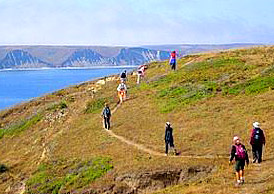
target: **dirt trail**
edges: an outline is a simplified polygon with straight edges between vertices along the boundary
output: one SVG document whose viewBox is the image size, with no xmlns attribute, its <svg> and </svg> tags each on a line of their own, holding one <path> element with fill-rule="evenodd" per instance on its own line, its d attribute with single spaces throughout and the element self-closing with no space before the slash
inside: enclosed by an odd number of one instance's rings
<svg viewBox="0 0 274 194">
<path fill-rule="evenodd" d="M 106 132 L 113 137 L 118 139 L 123 142 L 129 145 L 136 147 L 138 149 L 151 155 L 158 156 L 166 156 L 165 154 L 157 151 L 152 150 L 148 148 L 143 145 L 135 143 L 132 141 L 128 140 L 122 136 L 116 134 L 111 130 L 107 130 L 105 129 Z M 180 155 L 176 156 L 172 155 L 174 156 L 168 156 L 171 157 L 177 157 L 188 158 L 201 159 L 205 159 L 222 158 L 226 158 L 228 157 L 221 156 L 205 155 L 201 156 L 187 155 Z M 112 114 L 114 114 L 116 112 L 121 105 L 119 104 L 113 109 Z"/>
<path fill-rule="evenodd" d="M 148 148 L 143 145 L 135 143 L 132 141 L 128 140 L 122 136 L 120 136 L 116 134 L 111 130 L 105 130 L 107 133 L 113 137 L 118 139 L 123 142 L 127 144 L 135 147 L 138 149 L 151 155 L 158 156 L 167 156 L 163 153 L 152 150 Z M 176 156 L 168 156 L 171 157 L 177 157 L 188 158 L 201 159 L 205 159 L 222 158 L 226 158 L 228 157 L 221 156 L 205 155 L 201 156 L 185 155 L 180 155 Z M 184 64 L 184 66 L 192 64 L 195 61 L 199 60 L 199 57 L 198 57 Z M 118 104 L 112 111 L 112 114 L 114 114 L 118 109 L 121 105 L 122 104 Z"/>
</svg>

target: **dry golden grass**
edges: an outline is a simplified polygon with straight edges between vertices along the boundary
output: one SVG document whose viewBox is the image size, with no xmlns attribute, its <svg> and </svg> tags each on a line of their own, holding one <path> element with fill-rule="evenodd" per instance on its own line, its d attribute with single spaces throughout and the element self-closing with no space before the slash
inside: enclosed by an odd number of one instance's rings
<svg viewBox="0 0 274 194">
<path fill-rule="evenodd" d="M 216 165 L 216 171 L 198 180 L 170 187 L 157 193 L 269 193 L 273 192 L 274 142 L 273 124 L 274 97 L 273 86 L 265 91 L 253 94 L 225 94 L 217 90 L 214 94 L 200 97 L 186 104 L 176 102 L 175 108 L 165 112 L 160 109 L 167 105 L 168 99 L 156 97 L 160 91 L 165 91 L 172 87 L 180 87 L 187 82 L 203 84 L 205 79 L 233 87 L 235 84 L 242 83 L 262 75 L 273 67 L 274 57 L 274 47 L 241 50 L 236 50 L 219 53 L 188 56 L 179 61 L 179 70 L 175 73 L 170 71 L 166 62 L 151 64 L 146 74 L 145 81 L 149 82 L 136 87 L 134 75 L 129 77 L 129 99 L 116 112 L 112 118 L 112 128 L 113 132 L 150 149 L 164 153 L 164 126 L 166 121 L 170 121 L 174 128 L 174 139 L 176 148 L 181 151 L 181 155 L 206 156 L 214 156 L 218 155 L 228 157 L 231 142 L 233 135 L 240 135 L 244 143 L 250 149 L 248 142 L 252 121 L 260 121 L 268 139 L 264 157 L 265 161 L 261 166 L 251 165 L 247 170 L 246 178 L 247 184 L 239 189 L 233 186 L 234 177 L 232 167 L 227 165 L 227 159 L 200 159 L 153 156 L 126 144 L 111 136 L 103 130 L 100 115 L 101 109 L 96 110 L 92 113 L 85 113 L 88 102 L 94 102 L 99 99 L 107 99 L 112 109 L 116 106 L 118 99 L 116 92 L 117 81 L 109 81 L 93 95 L 92 90 L 95 86 L 95 81 L 68 88 L 39 98 L 31 102 L 16 106 L 12 109 L 0 112 L 0 129 L 30 117 L 38 112 L 42 115 L 42 120 L 21 133 L 11 136 L 4 136 L 0 141 L 1 162 L 11 169 L 6 173 L 0 174 L 0 193 L 14 193 L 20 191 L 21 186 L 37 169 L 40 163 L 57 160 L 88 159 L 99 156 L 111 157 L 114 169 L 88 186 L 92 188 L 99 187 L 105 184 L 112 184 L 117 176 L 129 173 L 142 173 L 163 169 L 186 168 L 197 165 Z M 210 69 L 195 69 L 209 64 L 218 58 L 232 62 L 232 66 L 223 66 L 218 64 Z M 66 104 L 68 108 L 59 108 L 62 102 Z M 230 61 L 231 58 L 237 58 L 237 61 Z M 236 66 L 240 60 L 241 66 Z M 223 90 L 224 85 L 219 85 Z"/>
</svg>

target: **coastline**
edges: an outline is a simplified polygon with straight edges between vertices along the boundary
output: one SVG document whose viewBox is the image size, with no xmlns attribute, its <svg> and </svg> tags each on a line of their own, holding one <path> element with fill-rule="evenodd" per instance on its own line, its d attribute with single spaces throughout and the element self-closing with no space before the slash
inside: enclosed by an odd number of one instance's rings
<svg viewBox="0 0 274 194">
<path fill-rule="evenodd" d="M 139 66 L 93 66 L 91 67 L 61 67 L 51 68 L 47 67 L 37 68 L 20 68 L 16 69 L 12 68 L 0 69 L 0 72 L 11 71 L 35 71 L 52 70 L 74 70 L 97 69 L 106 69 L 104 68 L 112 69 L 129 68 L 135 68 Z"/>
<path fill-rule="evenodd" d="M 102 82 L 112 81 L 117 78 L 119 78 L 119 74 L 116 73 L 108 75 L 99 77 L 95 77 L 84 81 L 78 82 L 74 84 L 69 85 L 60 89 L 55 90 L 50 92 L 48 92 L 36 97 L 30 98 L 27 100 L 22 101 L 14 104 L 8 107 L 1 109 L 0 107 L 0 113 L 6 111 L 22 106 L 26 104 L 34 102 L 40 99 L 44 98 L 49 95 L 51 95 L 57 93 L 62 90 L 67 90 L 74 87 L 81 86 L 86 84 L 95 85 L 104 85 Z M 128 74 L 132 74 L 136 69 L 136 66 L 117 66 L 113 68 L 119 68 L 117 69 L 124 68 L 131 68 L 132 70 L 128 72 Z M 90 69 L 103 69 L 108 67 L 97 66 L 96 68 L 87 68 Z M 78 70 L 78 68 L 76 69 L 71 69 L 65 68 L 67 69 L 60 69 L 63 70 Z M 58 68 L 50 68 L 50 70 L 61 70 Z M 82 70 L 84 68 L 79 68 L 79 70 Z M 49 70 L 47 69 L 39 69 L 42 70 Z M 15 70 L 7 70 L 10 71 L 17 71 Z M 1 69 L 0 71 L 1 73 Z"/>
</svg>

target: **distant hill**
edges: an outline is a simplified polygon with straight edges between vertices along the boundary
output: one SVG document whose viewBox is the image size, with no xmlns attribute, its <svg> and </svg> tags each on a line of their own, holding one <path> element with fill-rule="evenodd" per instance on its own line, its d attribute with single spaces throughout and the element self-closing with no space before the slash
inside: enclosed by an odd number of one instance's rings
<svg viewBox="0 0 274 194">
<path fill-rule="evenodd" d="M 237 43 L 233 44 L 180 44 L 160 45 L 146 45 L 142 47 L 150 49 L 167 51 L 176 50 L 178 51 L 180 55 L 184 55 L 198 53 L 204 52 L 221 50 L 237 48 L 242 48 L 258 46 L 263 45 L 261 44 L 241 43 Z"/>
<path fill-rule="evenodd" d="M 21 50 L 12 50 L 6 54 L 5 58 L 1 60 L 0 65 L 1 68 L 19 68 L 17 67 L 26 68 L 45 67 L 52 67 L 52 65 L 37 58 L 38 57 L 33 57 L 32 55 L 25 51 Z"/>
<path fill-rule="evenodd" d="M 0 69 L 9 68 L 36 68 L 45 67 L 80 67 L 103 66 L 121 66 L 119 65 L 133 66 L 140 65 L 149 62 L 168 59 L 169 53 L 166 51 L 154 50 L 145 48 L 135 47 L 130 48 L 122 47 L 114 47 L 92 46 L 2 46 L 0 49 Z"/>
<path fill-rule="evenodd" d="M 220 45 L 202 44 L 187 44 L 165 45 L 149 45 L 138 47 L 118 47 L 96 46 L 22 46 L 0 46 L 0 69 L 7 68 L 29 68 L 52 67 L 80 67 L 103 66 L 117 66 L 121 65 L 134 66 L 149 62 L 168 59 L 170 50 L 177 50 L 179 55 L 182 56 L 189 54 L 212 51 L 235 48 L 251 47 L 257 44 L 246 44 L 224 44 Z"/>
</svg>

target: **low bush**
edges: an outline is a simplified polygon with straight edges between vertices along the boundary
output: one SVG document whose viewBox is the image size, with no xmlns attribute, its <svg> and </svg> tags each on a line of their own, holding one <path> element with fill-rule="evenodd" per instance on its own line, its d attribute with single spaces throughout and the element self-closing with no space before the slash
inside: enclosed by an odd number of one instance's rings
<svg viewBox="0 0 274 194">
<path fill-rule="evenodd" d="M 86 106 L 85 113 L 99 113 L 104 106 L 104 105 L 106 102 L 110 102 L 114 101 L 110 98 L 98 98 L 100 99 L 95 99 L 88 102 Z"/>
<path fill-rule="evenodd" d="M 0 164 L 0 174 L 5 172 L 8 171 L 8 167 L 6 165 L 2 164 Z"/>
<path fill-rule="evenodd" d="M 51 111 L 55 111 L 63 109 L 68 108 L 68 105 L 66 101 L 64 100 L 60 101 L 62 102 L 52 104 L 47 110 Z"/>
<path fill-rule="evenodd" d="M 108 158 L 97 157 L 90 160 L 69 160 L 71 161 L 62 160 L 54 161 L 50 163 L 45 163 L 40 165 L 35 173 L 29 179 L 26 184 L 26 193 L 56 193 L 54 194 L 63 193 L 67 193 L 72 190 L 82 189 L 90 183 L 97 179 L 101 177 L 107 172 L 113 168 L 113 166 L 110 159 Z"/>
<path fill-rule="evenodd" d="M 0 138 L 7 135 L 9 136 L 13 136 L 18 134 L 26 130 L 37 123 L 42 119 L 42 115 L 41 114 L 37 114 L 27 119 L 21 121 L 17 123 L 13 124 L 8 127 L 0 129 Z"/>
</svg>

